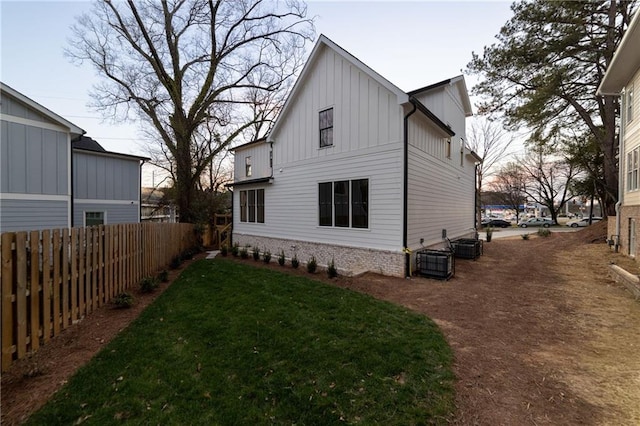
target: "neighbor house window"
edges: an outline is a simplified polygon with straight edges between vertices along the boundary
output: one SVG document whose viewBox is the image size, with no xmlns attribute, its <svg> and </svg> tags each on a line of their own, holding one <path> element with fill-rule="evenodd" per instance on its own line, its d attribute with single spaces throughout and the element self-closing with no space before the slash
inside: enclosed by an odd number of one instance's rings
<svg viewBox="0 0 640 426">
<path fill-rule="evenodd" d="M 251 158 L 250 156 L 245 158 L 245 171 L 246 177 L 250 177 L 252 174 Z"/>
<path fill-rule="evenodd" d="M 334 145 L 333 144 L 333 108 L 329 108 L 320 112 L 319 115 L 320 144 L 320 148 Z"/>
<path fill-rule="evenodd" d="M 464 164 L 464 139 L 461 138 L 460 141 L 460 166 L 462 167 Z"/>
<path fill-rule="evenodd" d="M 627 153 L 627 190 L 629 191 L 638 190 L 639 181 L 638 183 L 639 160 L 640 148 L 636 148 L 631 151 Z"/>
<path fill-rule="evenodd" d="M 101 212 L 85 212 L 85 225 L 86 227 L 102 225 L 104 224 L 104 212 L 100 211 Z"/>
<path fill-rule="evenodd" d="M 368 228 L 368 198 L 369 190 L 368 179 L 350 180 L 319 183 L 319 226 L 363 228 Z"/>
<path fill-rule="evenodd" d="M 265 223 L 265 196 L 264 189 L 258 189 L 256 190 L 246 190 L 240 191 L 240 222 L 250 222 Z"/>
<path fill-rule="evenodd" d="M 633 85 L 627 89 L 627 122 L 633 121 L 633 117 L 634 89 Z"/>
<path fill-rule="evenodd" d="M 446 146 L 445 144 L 446 153 L 445 151 L 446 157 L 447 158 L 451 159 L 451 138 L 446 138 L 445 140 Z"/>
</svg>

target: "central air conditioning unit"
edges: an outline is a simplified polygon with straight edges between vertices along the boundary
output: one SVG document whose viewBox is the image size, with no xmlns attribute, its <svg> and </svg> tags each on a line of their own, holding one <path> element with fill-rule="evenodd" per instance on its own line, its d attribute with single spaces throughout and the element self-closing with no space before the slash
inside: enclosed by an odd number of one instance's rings
<svg viewBox="0 0 640 426">
<path fill-rule="evenodd" d="M 451 246 L 457 258 L 470 259 L 474 260 L 480 256 L 483 252 L 483 247 L 482 240 L 474 239 L 468 239 L 462 238 L 450 242 L 450 246 Z"/>
<path fill-rule="evenodd" d="M 447 280 L 453 276 L 454 272 L 454 258 L 453 253 L 449 251 L 433 250 L 424 249 L 416 252 L 416 272 L 423 276 L 433 278 Z"/>
</svg>

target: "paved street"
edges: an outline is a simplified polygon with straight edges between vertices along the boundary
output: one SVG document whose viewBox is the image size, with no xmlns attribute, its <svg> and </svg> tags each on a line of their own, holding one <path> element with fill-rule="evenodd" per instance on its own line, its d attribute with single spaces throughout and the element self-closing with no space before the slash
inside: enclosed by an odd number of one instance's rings
<svg viewBox="0 0 640 426">
<path fill-rule="evenodd" d="M 494 228 L 493 234 L 492 238 L 495 239 L 521 235 L 524 234 L 533 234 L 537 233 L 540 228 L 536 227 L 518 228 L 520 227 L 512 227 L 510 228 Z M 565 226 L 555 226 L 548 228 L 553 232 L 575 232 L 580 230 L 584 228 L 573 228 Z M 480 239 L 486 240 L 486 232 L 479 232 Z"/>
</svg>

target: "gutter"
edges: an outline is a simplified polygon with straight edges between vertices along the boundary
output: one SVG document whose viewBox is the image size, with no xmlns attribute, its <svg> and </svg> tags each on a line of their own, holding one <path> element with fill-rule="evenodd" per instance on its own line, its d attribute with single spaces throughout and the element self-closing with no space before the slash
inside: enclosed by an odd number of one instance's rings
<svg viewBox="0 0 640 426">
<path fill-rule="evenodd" d="M 409 117 L 415 113 L 417 109 L 416 103 L 411 102 L 413 109 L 404 116 L 404 131 L 403 174 L 403 182 L 404 180 L 403 189 L 403 250 L 405 253 L 405 278 L 410 278 L 411 262 L 411 255 L 407 247 L 408 239 L 407 232 L 408 234 L 408 144 L 408 125 Z"/>
</svg>

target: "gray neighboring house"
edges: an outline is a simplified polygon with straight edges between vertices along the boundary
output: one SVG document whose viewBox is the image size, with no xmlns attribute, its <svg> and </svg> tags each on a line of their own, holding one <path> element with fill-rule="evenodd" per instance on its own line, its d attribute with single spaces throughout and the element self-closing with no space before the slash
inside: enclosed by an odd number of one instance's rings
<svg viewBox="0 0 640 426">
<path fill-rule="evenodd" d="M 0 232 L 35 230 L 76 227 L 101 223 L 106 224 L 140 222 L 140 168 L 144 158 L 105 151 L 97 142 L 83 136 L 85 131 L 72 123 L 5 84 L 0 82 Z"/>
</svg>

